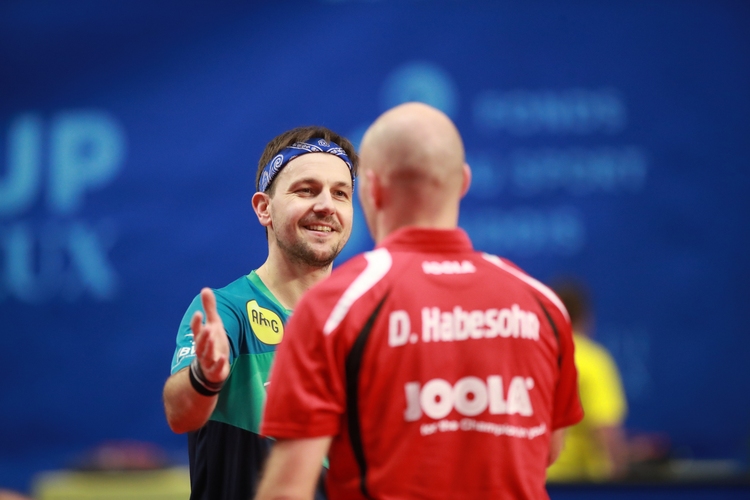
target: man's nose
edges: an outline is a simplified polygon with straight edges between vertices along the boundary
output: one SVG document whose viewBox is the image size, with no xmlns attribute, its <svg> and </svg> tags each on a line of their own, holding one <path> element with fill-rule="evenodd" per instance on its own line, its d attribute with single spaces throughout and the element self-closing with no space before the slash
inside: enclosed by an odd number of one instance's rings
<svg viewBox="0 0 750 500">
<path fill-rule="evenodd" d="M 314 212 L 328 215 L 334 213 L 335 209 L 334 201 L 332 196 L 330 192 L 325 191 L 321 191 L 321 193 L 317 196 L 315 204 L 313 208 Z"/>
</svg>

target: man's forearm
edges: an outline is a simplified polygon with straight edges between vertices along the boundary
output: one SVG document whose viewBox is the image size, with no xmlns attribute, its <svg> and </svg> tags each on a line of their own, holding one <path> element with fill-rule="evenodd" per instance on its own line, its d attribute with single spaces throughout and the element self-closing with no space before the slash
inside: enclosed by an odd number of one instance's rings
<svg viewBox="0 0 750 500">
<path fill-rule="evenodd" d="M 255 500 L 305 500 L 313 498 L 315 487 L 320 474 L 324 458 L 331 444 L 332 436 L 290 440 L 279 440 L 274 443 L 265 465 L 263 474 Z"/>
<path fill-rule="evenodd" d="M 547 467 L 551 466 L 555 462 L 559 456 L 564 446 L 565 434 L 565 429 L 558 429 L 552 432 L 550 440 L 550 447 Z"/>
<path fill-rule="evenodd" d="M 602 447 L 606 452 L 610 460 L 611 468 L 610 474 L 612 479 L 617 479 L 622 477 L 627 473 L 628 465 L 628 459 L 627 444 L 624 431 L 621 426 L 604 426 L 596 429 L 596 436 Z"/>
<path fill-rule="evenodd" d="M 199 429 L 207 422 L 216 405 L 218 396 L 204 396 L 198 393 L 192 386 L 188 374 L 189 368 L 185 368 L 169 377 L 165 384 L 163 391 L 163 396 L 166 418 L 171 429 L 176 433 L 183 433 Z"/>
</svg>

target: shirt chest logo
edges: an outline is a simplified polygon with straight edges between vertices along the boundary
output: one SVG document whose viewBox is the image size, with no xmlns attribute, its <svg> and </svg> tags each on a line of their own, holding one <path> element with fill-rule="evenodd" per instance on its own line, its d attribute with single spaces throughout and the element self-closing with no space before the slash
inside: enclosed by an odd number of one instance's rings
<svg viewBox="0 0 750 500">
<path fill-rule="evenodd" d="M 256 337 L 265 344 L 270 345 L 277 345 L 282 341 L 284 330 L 283 322 L 277 313 L 270 309 L 264 308 L 258 305 L 257 301 L 253 300 L 247 303 L 247 312 L 251 328 Z"/>
</svg>

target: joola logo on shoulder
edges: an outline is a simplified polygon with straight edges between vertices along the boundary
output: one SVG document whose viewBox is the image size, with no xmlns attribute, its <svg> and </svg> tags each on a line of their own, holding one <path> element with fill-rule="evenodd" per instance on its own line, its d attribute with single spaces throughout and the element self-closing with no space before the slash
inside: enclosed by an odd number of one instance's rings
<svg viewBox="0 0 750 500">
<path fill-rule="evenodd" d="M 432 261 L 423 261 L 422 266 L 423 272 L 426 274 L 440 275 L 445 274 L 462 274 L 475 273 L 476 269 L 472 262 L 465 260 L 461 262 L 455 261 L 444 261 L 440 262 Z"/>
<path fill-rule="evenodd" d="M 251 327 L 253 332 L 260 341 L 269 345 L 275 345 L 280 343 L 283 337 L 284 331 L 283 323 L 280 317 L 274 311 L 259 306 L 257 301 L 253 300 L 247 303 L 247 312 Z"/>
</svg>

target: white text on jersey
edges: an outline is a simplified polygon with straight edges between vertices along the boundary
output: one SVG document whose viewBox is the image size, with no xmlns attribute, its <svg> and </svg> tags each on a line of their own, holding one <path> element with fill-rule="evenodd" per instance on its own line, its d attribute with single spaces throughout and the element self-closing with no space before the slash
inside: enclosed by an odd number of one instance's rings
<svg viewBox="0 0 750 500">
<path fill-rule="evenodd" d="M 445 274 L 462 274 L 475 273 L 476 269 L 472 262 L 465 260 L 461 262 L 455 261 L 444 261 L 440 262 L 432 261 L 423 261 L 422 266 L 423 272 L 426 274 L 440 275 Z"/>
<path fill-rule="evenodd" d="M 511 379 L 507 393 L 507 400 L 504 396 L 503 380 L 501 376 L 493 375 L 487 377 L 486 382 L 478 377 L 470 376 L 459 379 L 453 386 L 446 380 L 435 378 L 422 385 L 418 382 L 405 383 L 406 408 L 404 412 L 404 419 L 408 422 L 419 420 L 423 414 L 434 420 L 444 419 L 454 409 L 460 414 L 467 417 L 474 417 L 488 410 L 490 415 L 512 415 L 533 416 L 533 410 L 528 391 L 534 387 L 534 378 L 516 376 Z"/>
<path fill-rule="evenodd" d="M 516 303 L 509 308 L 466 311 L 459 306 L 454 307 L 452 311 L 442 311 L 436 307 L 422 307 L 421 319 L 422 327 L 421 338 L 423 342 L 438 342 L 461 341 L 470 339 L 513 338 L 518 338 L 539 341 L 540 321 L 535 313 L 522 310 Z M 411 331 L 412 320 L 406 310 L 391 311 L 389 318 L 389 345 L 394 347 L 417 342 L 420 337 Z"/>
</svg>

